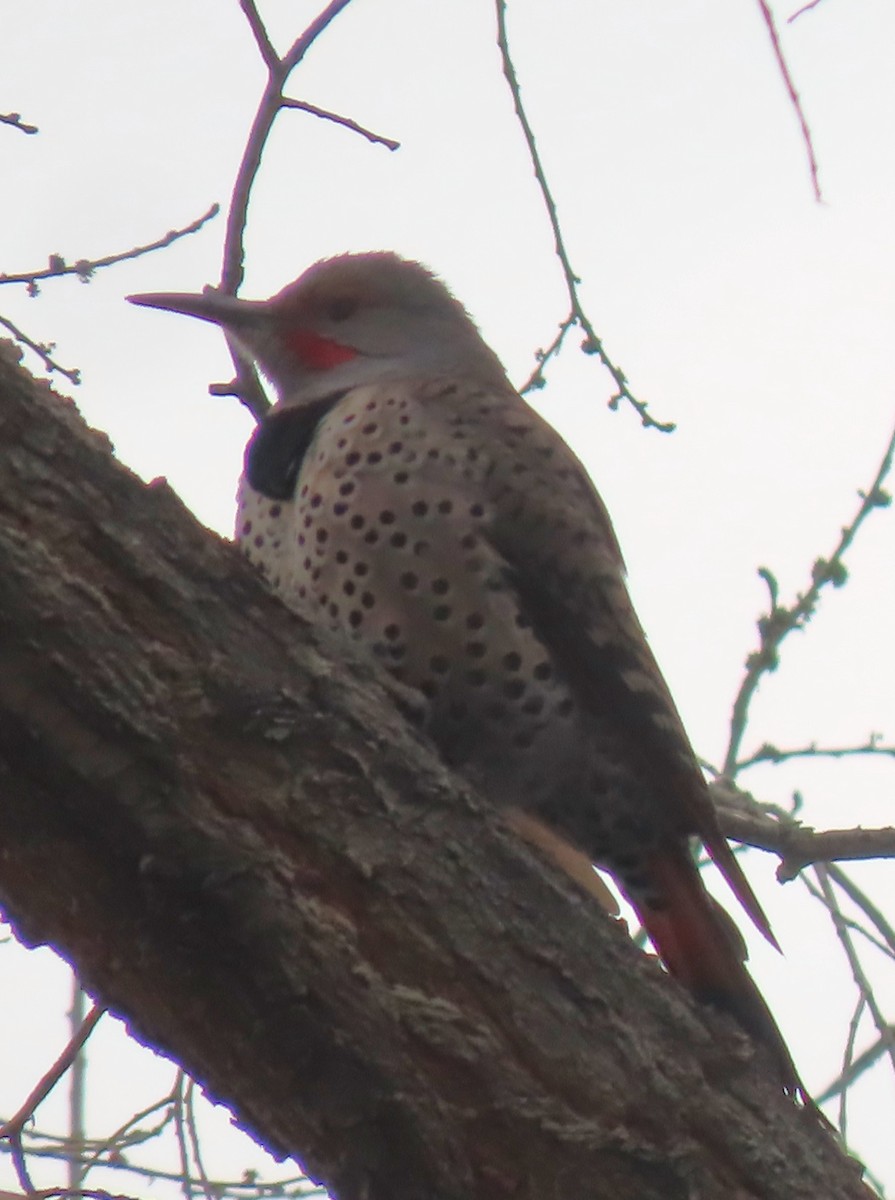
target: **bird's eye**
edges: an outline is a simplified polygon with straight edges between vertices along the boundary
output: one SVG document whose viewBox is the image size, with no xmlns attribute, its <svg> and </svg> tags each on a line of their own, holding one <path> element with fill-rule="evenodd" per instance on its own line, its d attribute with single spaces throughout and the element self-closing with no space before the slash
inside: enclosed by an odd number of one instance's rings
<svg viewBox="0 0 895 1200">
<path fill-rule="evenodd" d="M 341 322 L 353 316 L 359 306 L 359 302 L 355 297 L 343 296 L 332 301 L 328 307 L 328 315 L 330 319 L 336 322 Z"/>
</svg>

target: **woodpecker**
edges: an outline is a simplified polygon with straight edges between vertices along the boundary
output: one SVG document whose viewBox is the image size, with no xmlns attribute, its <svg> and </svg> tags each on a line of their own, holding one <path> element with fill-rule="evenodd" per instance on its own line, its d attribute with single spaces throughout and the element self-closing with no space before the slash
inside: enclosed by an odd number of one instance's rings
<svg viewBox="0 0 895 1200">
<path fill-rule="evenodd" d="M 285 603 L 365 647 L 418 698 L 425 729 L 445 761 L 474 783 L 514 827 L 592 891 L 601 892 L 592 863 L 608 871 L 635 909 L 669 972 L 699 998 L 732 1014 L 747 1032 L 770 1047 L 784 1090 L 809 1102 L 776 1024 L 744 965 L 745 950 L 731 919 L 707 893 L 690 851 L 690 839 L 700 839 L 755 925 L 776 946 L 767 918 L 719 827 L 703 774 L 629 598 L 622 556 L 604 504 L 573 451 L 516 391 L 460 302 L 422 265 L 381 252 L 340 256 L 316 263 L 271 299 L 255 302 L 217 293 L 134 295 L 132 302 L 201 318 L 223 328 L 271 381 L 279 399 L 248 441 L 238 499 L 237 540 Z"/>
</svg>

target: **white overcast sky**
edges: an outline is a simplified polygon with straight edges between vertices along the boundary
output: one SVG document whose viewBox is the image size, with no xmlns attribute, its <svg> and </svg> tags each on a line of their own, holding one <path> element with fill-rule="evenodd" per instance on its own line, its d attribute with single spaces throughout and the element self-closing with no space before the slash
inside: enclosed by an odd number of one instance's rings
<svg viewBox="0 0 895 1200">
<path fill-rule="evenodd" d="M 801 138 L 755 0 L 509 0 L 509 24 L 516 65 L 589 312 L 607 348 L 658 418 L 679 423 L 673 437 L 642 429 L 633 412 L 606 410 L 612 383 L 573 338 L 536 403 L 581 454 L 611 509 L 627 560 L 635 601 L 700 755 L 716 762 L 724 749 L 730 706 L 766 595 L 755 568 L 775 570 L 785 599 L 807 585 L 812 559 L 828 553 L 877 467 L 895 419 L 892 351 L 895 307 L 895 10 L 884 0 L 825 0 L 789 27 L 784 20 L 798 4 L 774 6 L 815 140 L 825 203 L 814 202 Z M 403 144 L 396 154 L 299 112 L 281 115 L 253 196 L 244 295 L 267 296 L 319 257 L 347 250 L 390 249 L 421 259 L 445 277 L 519 382 L 566 313 L 562 276 L 498 59 L 491 0 L 355 0 L 310 52 L 289 93 L 344 114 Z M 39 268 L 51 253 L 89 259 L 150 240 L 227 198 L 265 74 L 236 1 L 0 0 L 0 112 L 19 111 L 41 129 L 33 138 L 0 126 L 0 272 Z M 215 329 L 124 304 L 129 291 L 196 290 L 218 278 L 223 219 L 165 252 L 102 272 L 89 287 L 70 279 L 46 284 L 38 301 L 0 287 L 0 310 L 84 373 L 75 397 L 89 422 L 109 432 L 121 459 L 147 479 L 164 474 L 204 523 L 229 536 L 236 480 L 251 422 L 233 401 L 208 398 L 207 383 L 230 377 L 223 343 Z M 787 643 L 781 670 L 761 687 L 745 747 L 861 744 L 873 730 L 895 740 L 895 519 L 891 510 L 874 515 L 849 558 L 850 584 L 825 598 L 812 629 Z M 810 1088 L 821 1088 L 834 1074 L 855 996 L 834 938 L 797 883 L 780 892 L 769 857 L 750 854 L 747 866 L 773 917 L 786 959 L 755 945 L 752 963 Z M 787 804 L 794 788 L 803 792 L 807 819 L 821 826 L 894 824 L 892 759 L 755 770 L 743 779 L 759 797 Z M 0 1051 L 0 1112 L 13 1108 L 46 1056 L 42 1030 L 63 1037 L 57 984 L 3 951 L 0 972 L 18 971 L 19 995 L 40 987 L 3 1025 L 28 1032 Z M 895 1191 L 892 1072 L 883 1066 L 855 1091 L 853 1142 Z M 262 6 L 277 44 L 284 49 L 318 5 L 273 0 Z M 884 909 L 892 892 L 893 866 L 885 862 L 854 871 Z M 887 1018 L 895 1021 L 895 971 L 874 972 Z M 112 1066 L 98 1068 L 109 1093 L 118 1087 Z"/>
</svg>

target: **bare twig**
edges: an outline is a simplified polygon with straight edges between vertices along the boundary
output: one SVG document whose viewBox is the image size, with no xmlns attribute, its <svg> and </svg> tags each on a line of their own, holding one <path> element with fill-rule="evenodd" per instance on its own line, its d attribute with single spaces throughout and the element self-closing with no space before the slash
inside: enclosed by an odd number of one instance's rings
<svg viewBox="0 0 895 1200">
<path fill-rule="evenodd" d="M 535 352 L 536 366 L 526 381 L 519 389 L 522 394 L 541 388 L 546 385 L 545 368 L 549 361 L 558 354 L 565 340 L 566 336 L 576 323 L 576 319 L 573 313 L 567 317 L 560 325 L 556 336 L 546 349 L 540 349 Z"/>
<path fill-rule="evenodd" d="M 778 880 L 785 882 L 795 878 L 804 867 L 814 863 L 825 863 L 895 857 L 895 828 L 889 827 L 868 829 L 858 828 L 818 831 L 798 823 L 786 824 L 768 817 L 762 818 L 719 808 L 719 816 L 725 835 L 745 844 L 778 854 L 782 860 L 777 871 Z"/>
<path fill-rule="evenodd" d="M 68 1192 L 75 1192 L 83 1186 L 85 1173 L 82 1161 L 85 1133 L 86 1056 L 80 1051 L 74 1055 L 71 1065 L 69 1093 L 69 1120 L 68 1139 L 70 1150 L 68 1162 Z M 86 1016 L 87 997 L 74 973 L 72 979 L 72 1003 L 67 1017 L 74 1037 L 82 1027 Z"/>
<path fill-rule="evenodd" d="M 53 1065 L 41 1078 L 14 1115 L 0 1126 L 0 1138 L 8 1140 L 10 1153 L 19 1183 L 27 1195 L 35 1195 L 35 1190 L 27 1168 L 22 1136 L 26 1122 L 31 1119 L 36 1109 L 49 1094 L 72 1065 L 105 1010 L 95 1004 Z"/>
<path fill-rule="evenodd" d="M 810 0 L 810 2 L 804 4 L 787 18 L 787 23 L 791 24 L 793 22 L 799 17 L 810 10 L 818 6 L 823 0 Z"/>
<path fill-rule="evenodd" d="M 288 98 L 283 98 L 282 107 L 303 111 L 320 118 L 342 126 L 360 135 L 372 143 L 383 145 L 392 152 L 400 148 L 400 142 L 375 133 L 352 120 L 304 101 Z"/>
<path fill-rule="evenodd" d="M 68 1200 L 76 1198 L 80 1200 L 136 1200 L 132 1196 L 122 1193 L 113 1193 L 103 1189 L 67 1188 L 53 1188 L 39 1189 L 34 1193 L 38 1200 L 52 1200 L 56 1197 L 64 1197 Z"/>
<path fill-rule="evenodd" d="M 761 763 L 778 764 L 800 758 L 822 758 L 841 759 L 851 757 L 863 757 L 876 755 L 895 758 L 895 745 L 882 744 L 880 734 L 872 733 L 865 744 L 848 747 L 822 747 L 813 742 L 806 747 L 784 750 L 772 744 L 765 743 L 749 757 L 737 762 L 736 769 L 738 773 Z"/>
<path fill-rule="evenodd" d="M 843 1064 L 840 1079 L 850 1073 L 854 1060 L 854 1053 L 857 1036 L 863 1014 L 867 1004 L 860 994 L 849 1025 L 848 1034 L 843 1053 Z M 848 1087 L 844 1086 L 841 1091 L 840 1098 L 838 1123 L 843 1139 L 847 1140 L 848 1116 Z"/>
<path fill-rule="evenodd" d="M 822 195 L 819 182 L 818 167 L 811 134 L 798 93 L 796 89 L 783 52 L 773 15 L 766 0 L 757 0 L 769 34 L 776 59 L 785 85 L 799 122 L 806 150 L 815 198 L 819 203 L 822 199 Z"/>
<path fill-rule="evenodd" d="M 615 382 L 616 390 L 609 403 L 613 410 L 624 400 L 638 412 L 643 425 L 668 433 L 675 428 L 674 423 L 660 423 L 649 414 L 647 404 L 636 399 L 629 389 L 626 375 L 609 357 L 582 305 L 578 289 L 581 282 L 572 266 L 565 244 L 554 199 L 547 181 L 534 135 L 522 102 L 520 87 L 508 44 L 505 0 L 496 0 L 497 39 L 502 61 L 503 72 L 511 93 L 516 114 L 527 146 L 535 176 L 547 211 L 554 238 L 556 255 L 561 265 L 568 293 L 570 312 L 560 326 L 560 333 L 549 349 L 538 354 L 539 365 L 523 390 L 544 385 L 542 369 L 547 360 L 557 352 L 570 328 L 577 325 L 585 335 L 581 348 L 585 353 L 596 355 Z"/>
<path fill-rule="evenodd" d="M 193 1080 L 189 1078 L 184 1095 L 184 1112 L 192 1157 L 203 1192 L 207 1200 L 220 1200 L 212 1185 L 204 1166 L 196 1120 L 194 1098 L 195 1084 Z"/>
<path fill-rule="evenodd" d="M 240 0 L 240 6 L 248 22 L 263 60 L 270 71 L 276 71 L 280 60 L 268 35 L 262 19 L 253 0 Z"/>
<path fill-rule="evenodd" d="M 23 1191 L 27 1196 L 33 1196 L 37 1193 L 28 1170 L 22 1140 L 21 1127 L 8 1135 L 10 1152 L 16 1176 Z"/>
<path fill-rule="evenodd" d="M 244 239 L 251 193 L 260 165 L 264 149 L 276 116 L 283 107 L 299 107 L 298 102 L 286 104 L 283 89 L 291 72 L 336 16 L 346 7 L 350 0 L 332 0 L 305 30 L 282 58 L 278 57 L 253 0 L 240 0 L 240 5 L 250 27 L 268 72 L 268 78 L 246 141 L 232 192 L 225 233 L 220 286 L 225 294 L 236 295 L 244 279 Z M 270 406 L 253 364 L 241 355 L 232 339 L 228 337 L 227 342 L 236 375 L 231 383 L 211 385 L 210 392 L 215 395 L 235 395 L 259 422 Z"/>
<path fill-rule="evenodd" d="M 210 1185 L 217 1197 L 233 1196 L 234 1200 L 282 1200 L 286 1197 L 303 1197 L 323 1195 L 323 1191 L 302 1175 L 294 1175 L 286 1178 L 266 1180 L 252 1177 L 244 1177 L 240 1179 L 211 1179 Z M 120 1156 L 100 1161 L 96 1164 L 107 1170 L 128 1173 L 148 1181 L 160 1180 L 167 1182 L 180 1183 L 181 1177 L 179 1173 L 126 1161 Z M 65 1162 L 67 1158 L 66 1148 L 54 1137 L 51 1145 L 35 1145 L 33 1139 L 42 1136 L 47 1139 L 49 1135 L 30 1134 L 30 1139 L 23 1136 L 24 1153 L 29 1157 Z"/>
<path fill-rule="evenodd" d="M 79 368 L 66 368 L 56 361 L 52 356 L 55 349 L 55 343 L 37 343 L 27 335 L 6 317 L 0 315 L 0 326 L 8 330 L 17 342 L 25 346 L 38 356 L 43 363 L 48 373 L 58 373 L 66 377 L 73 385 L 79 385 L 81 381 Z"/>
<path fill-rule="evenodd" d="M 40 1079 L 12 1118 L 0 1125 L 0 1138 L 12 1136 L 23 1129 L 25 1124 L 32 1116 L 35 1110 L 53 1089 L 69 1068 L 89 1037 L 105 1010 L 100 1005 L 94 1005 L 76 1032 L 51 1067 Z"/>
<path fill-rule="evenodd" d="M 812 566 L 812 584 L 805 593 L 797 595 L 796 602 L 789 608 L 779 605 L 777 583 L 772 573 L 765 568 L 758 570 L 769 590 L 770 604 L 768 613 L 757 621 L 760 642 L 758 650 L 749 655 L 746 661 L 746 672 L 734 702 L 730 724 L 730 736 L 722 772 L 728 778 L 734 778 L 740 765 L 739 752 L 746 728 L 751 701 L 763 676 L 775 670 L 778 664 L 780 648 L 789 634 L 806 626 L 815 612 L 822 590 L 829 585 L 840 587 L 848 580 L 844 557 L 865 520 L 876 509 L 886 507 L 891 503 L 891 496 L 882 487 L 891 469 L 895 447 L 895 433 L 893 431 L 869 491 L 859 493 L 860 505 L 851 523 L 843 528 L 835 549 L 829 559 L 818 558 Z"/>
<path fill-rule="evenodd" d="M 0 114 L 0 123 L 4 124 L 17 129 L 27 135 L 32 135 L 39 132 L 38 127 L 24 122 L 21 117 L 21 114 L 13 112 L 14 113 Z"/>
<path fill-rule="evenodd" d="M 259 168 L 264 147 L 277 114 L 283 104 L 282 90 L 291 72 L 333 20 L 351 0 L 332 0 L 298 38 L 284 57 L 278 58 L 269 40 L 253 0 L 241 0 L 241 7 L 248 20 L 268 70 L 268 79 L 246 142 L 234 185 L 227 222 L 221 278 L 221 288 L 229 294 L 236 294 L 244 279 L 244 234 L 251 191 Z"/>
<path fill-rule="evenodd" d="M 80 1153 L 73 1154 L 69 1139 L 30 1128 L 21 1130 L 20 1150 L 23 1160 L 32 1157 L 68 1163 L 73 1160 L 79 1165 L 84 1178 L 95 1167 L 132 1174 L 136 1179 L 181 1183 L 181 1174 L 135 1163 L 125 1153 L 156 1139 L 173 1126 L 178 1082 L 176 1078 L 171 1090 L 129 1117 L 126 1122 L 102 1139 L 84 1138 Z M 218 1200 L 296 1200 L 325 1195 L 324 1191 L 301 1174 L 267 1180 L 251 1171 L 239 1179 L 208 1178 L 200 1161 L 204 1189 Z M 187 1086 L 187 1112 L 194 1106 L 195 1086 L 191 1080 Z M 142 1128 L 140 1123 L 162 1111 L 161 1121 L 147 1128 Z M 54 1195 L 62 1189 L 42 1189 L 36 1193 L 41 1197 Z M 195 1132 L 195 1122 L 188 1120 L 191 1143 Z M 0 1153 L 11 1151 L 9 1145 L 0 1145 Z M 198 1162 L 197 1144 L 193 1149 Z"/>
<path fill-rule="evenodd" d="M 75 274 L 83 283 L 88 283 L 97 270 L 139 257 L 168 246 L 176 241 L 197 231 L 219 212 L 219 205 L 213 204 L 203 215 L 184 227 L 172 230 L 150 243 L 92 260 L 82 259 L 70 264 L 59 254 L 51 254 L 47 268 L 14 274 L 0 273 L 0 284 L 26 284 L 30 296 L 39 295 L 39 281 Z M 81 381 L 80 369 L 64 367 L 54 357 L 55 343 L 38 343 L 6 317 L 0 315 L 0 325 L 7 330 L 18 343 L 30 350 L 40 359 L 48 373 L 58 373 L 77 386 Z"/>
<path fill-rule="evenodd" d="M 865 894 L 843 870 L 834 864 L 827 864 L 827 873 L 830 878 L 868 918 L 888 945 L 892 953 L 895 954 L 895 929 L 869 897 Z"/>
<path fill-rule="evenodd" d="M 145 1143 L 159 1137 L 172 1122 L 175 1097 L 173 1090 L 165 1096 L 131 1115 L 126 1122 L 100 1141 L 85 1139 L 82 1159 L 85 1176 L 94 1166 L 113 1167 L 120 1169 L 139 1171 L 139 1167 L 134 1166 L 123 1159 L 123 1151 Z M 166 1110 L 161 1120 L 155 1125 L 147 1129 L 139 1128 L 140 1123 L 160 1110 Z M 47 1136 L 36 1131 L 31 1135 L 36 1143 Z M 31 1153 L 43 1153 L 33 1147 Z"/>
<path fill-rule="evenodd" d="M 857 1057 L 852 1054 L 858 1023 L 866 1005 L 861 997 L 849 1027 L 849 1038 L 843 1068 L 840 1074 L 817 1099 L 817 1104 L 822 1104 L 837 1096 L 841 1097 L 839 1126 L 845 1137 L 845 1100 L 849 1087 L 887 1052 L 895 1038 L 895 1026 L 889 1025 L 886 1039 L 878 1038 L 870 1047 Z"/>
<path fill-rule="evenodd" d="M 850 932 L 845 924 L 826 866 L 817 863 L 813 869 L 817 882 L 833 920 L 836 931 L 852 972 L 855 983 L 871 1015 L 891 1064 L 895 1070 L 895 1038 L 891 1024 L 887 1021 L 877 1002 L 876 998 L 851 939 Z"/>
<path fill-rule="evenodd" d="M 34 295 L 38 281 L 68 275 L 75 275 L 87 283 L 97 270 L 145 255 L 168 246 L 200 229 L 220 211 L 220 207 L 216 202 L 201 216 L 182 228 L 169 230 L 166 234 L 152 242 L 96 259 L 81 259 L 72 264 L 67 263 L 63 257 L 55 254 L 51 256 L 48 267 L 38 270 L 14 274 L 0 273 L 0 284 L 27 284 Z"/>
<path fill-rule="evenodd" d="M 180 1162 L 180 1187 L 185 1200 L 192 1200 L 194 1193 L 192 1182 L 192 1174 L 187 1143 L 184 1107 L 184 1094 L 186 1075 L 182 1070 L 177 1073 L 175 1089 L 174 1122 Z"/>
</svg>

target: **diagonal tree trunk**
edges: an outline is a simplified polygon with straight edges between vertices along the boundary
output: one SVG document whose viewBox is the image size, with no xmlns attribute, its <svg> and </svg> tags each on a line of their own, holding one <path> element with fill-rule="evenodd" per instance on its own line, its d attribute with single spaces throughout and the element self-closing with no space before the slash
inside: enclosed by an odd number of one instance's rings
<svg viewBox="0 0 895 1200">
<path fill-rule="evenodd" d="M 596 905 L 574 892 L 492 818 L 487 805 L 451 776 L 400 715 L 398 698 L 372 667 L 354 660 L 279 604 L 232 546 L 201 528 L 165 484 L 145 486 L 112 458 L 106 439 L 86 428 L 72 405 L 33 381 L 8 357 L 0 357 L 0 900 L 24 941 L 51 944 L 76 965 L 88 988 L 128 1021 L 136 1036 L 178 1060 L 273 1153 L 293 1155 L 341 1200 L 552 1200 L 866 1197 L 859 1170 L 819 1125 L 778 1092 L 763 1057 L 730 1022 L 697 1008 Z"/>
</svg>

